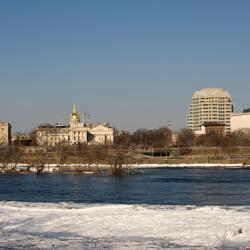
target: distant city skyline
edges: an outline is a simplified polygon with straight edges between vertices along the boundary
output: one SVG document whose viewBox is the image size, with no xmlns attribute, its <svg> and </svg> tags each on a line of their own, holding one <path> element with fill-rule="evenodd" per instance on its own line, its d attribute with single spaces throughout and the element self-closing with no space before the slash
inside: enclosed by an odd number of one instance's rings
<svg viewBox="0 0 250 250">
<path fill-rule="evenodd" d="M 182 0 L 132 0 L 122 1 L 108 0 L 74 1 L 56 0 L 52 1 L 12 0 L 2 0 L 0 4 L 0 84 L 1 88 L 0 105 L 0 120 L 12 123 L 14 131 L 29 131 L 42 123 L 67 122 L 73 104 L 77 105 L 80 115 L 85 112 L 90 114 L 89 122 L 108 122 L 115 127 L 132 131 L 141 128 L 155 128 L 168 125 L 169 120 L 174 131 L 186 126 L 186 116 L 193 92 L 205 88 L 223 88 L 231 94 L 236 113 L 250 107 L 249 97 L 250 89 L 250 18 L 249 13 L 250 1 L 244 0 L 199 1 L 195 0 L 186 1 Z"/>
</svg>

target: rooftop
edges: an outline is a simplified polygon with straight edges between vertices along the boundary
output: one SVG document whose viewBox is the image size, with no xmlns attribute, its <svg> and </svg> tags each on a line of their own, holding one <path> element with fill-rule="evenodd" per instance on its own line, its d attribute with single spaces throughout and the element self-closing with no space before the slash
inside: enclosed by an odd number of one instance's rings
<svg viewBox="0 0 250 250">
<path fill-rule="evenodd" d="M 250 116 L 250 112 L 244 112 L 242 113 L 237 113 L 231 114 L 231 117 L 240 116 Z"/>
<path fill-rule="evenodd" d="M 221 88 L 204 88 L 206 89 L 202 89 L 194 92 L 193 97 L 193 98 L 208 97 L 226 97 L 231 98 L 230 94 L 228 92 Z"/>
<path fill-rule="evenodd" d="M 203 123 L 203 126 L 207 127 L 212 126 L 225 126 L 225 124 L 220 123 L 212 121 L 211 122 L 207 122 Z"/>
</svg>

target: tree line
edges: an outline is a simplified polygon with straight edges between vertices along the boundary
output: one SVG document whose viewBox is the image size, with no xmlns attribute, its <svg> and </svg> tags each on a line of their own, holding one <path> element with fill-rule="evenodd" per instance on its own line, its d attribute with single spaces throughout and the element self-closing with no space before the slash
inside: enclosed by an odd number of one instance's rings
<svg viewBox="0 0 250 250">
<path fill-rule="evenodd" d="M 96 173 L 100 173 L 101 169 L 99 166 L 105 165 L 109 166 L 109 173 L 112 175 L 119 176 L 129 172 L 134 164 L 139 163 L 136 157 L 128 151 L 116 145 L 85 145 L 87 144 L 69 145 L 60 144 L 48 148 L 40 147 L 29 149 L 31 147 L 26 147 L 14 145 L 0 147 L 0 172 L 15 172 L 18 168 L 18 164 L 22 163 L 27 164 L 26 173 L 32 167 L 37 169 L 37 173 L 43 173 L 47 164 L 56 164 L 59 166 L 65 165 L 66 167 L 74 164 L 79 167 L 74 169 L 79 172 L 88 170 Z"/>
<path fill-rule="evenodd" d="M 114 143 L 121 146 L 125 148 L 134 147 L 138 147 L 138 146 L 144 149 L 147 149 L 151 147 L 158 148 L 163 148 L 167 147 L 171 144 L 172 140 L 172 133 L 170 129 L 166 127 L 162 127 L 160 128 L 147 130 L 149 129 L 139 129 L 137 130 L 133 133 L 125 132 L 123 131 L 116 135 L 114 139 Z"/>
<path fill-rule="evenodd" d="M 234 147 L 243 146 L 247 147 L 250 146 L 250 131 L 245 130 L 241 130 L 231 133 L 229 133 L 225 135 L 220 135 L 215 133 L 211 133 L 197 136 L 196 137 L 192 130 L 186 129 L 182 129 L 178 134 L 177 145 L 179 145 L 187 147 L 197 147 L 201 146 L 212 147 Z"/>
</svg>

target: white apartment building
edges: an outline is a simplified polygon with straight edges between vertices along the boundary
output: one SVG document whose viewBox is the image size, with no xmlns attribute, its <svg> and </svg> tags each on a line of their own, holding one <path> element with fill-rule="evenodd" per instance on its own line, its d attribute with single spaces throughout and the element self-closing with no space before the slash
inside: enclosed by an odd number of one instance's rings
<svg viewBox="0 0 250 250">
<path fill-rule="evenodd" d="M 230 94 L 226 91 L 220 88 L 206 88 L 197 91 L 193 94 L 192 98 L 192 102 L 189 107 L 187 118 L 187 127 L 195 132 L 200 131 L 203 124 L 207 122 L 213 122 L 225 125 L 225 133 L 230 133 L 230 117 L 233 112 L 233 105 Z"/>
</svg>

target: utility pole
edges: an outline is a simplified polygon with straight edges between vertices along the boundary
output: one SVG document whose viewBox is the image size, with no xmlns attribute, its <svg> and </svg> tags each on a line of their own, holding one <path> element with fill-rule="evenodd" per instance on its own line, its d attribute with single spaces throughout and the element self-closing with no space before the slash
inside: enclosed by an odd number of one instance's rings
<svg viewBox="0 0 250 250">
<path fill-rule="evenodd" d="M 168 134 L 171 130 L 171 124 L 169 120 L 168 122 L 168 127 L 167 125 L 168 130 L 166 130 L 166 134 L 165 137 L 166 135 L 165 142 L 165 149 L 166 153 L 165 151 L 166 161 L 167 164 L 168 154 Z"/>
</svg>

